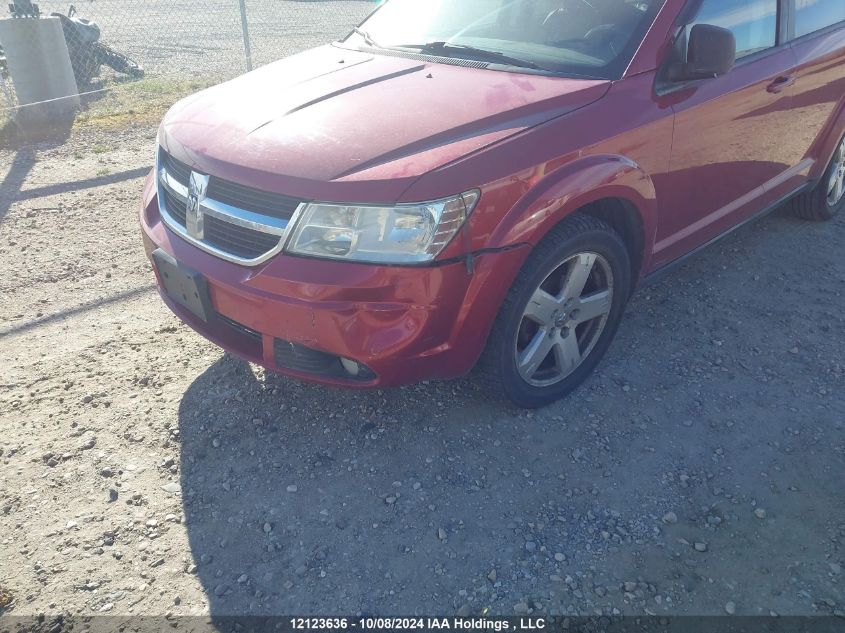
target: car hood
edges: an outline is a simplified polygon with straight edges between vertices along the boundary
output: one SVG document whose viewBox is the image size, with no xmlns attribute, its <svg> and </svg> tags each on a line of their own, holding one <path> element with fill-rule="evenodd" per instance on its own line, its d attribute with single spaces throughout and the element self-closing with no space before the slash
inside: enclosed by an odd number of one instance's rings
<svg viewBox="0 0 845 633">
<path fill-rule="evenodd" d="M 283 60 L 187 98 L 173 107 L 166 117 L 160 133 L 164 148 L 198 169 L 272 190 L 290 186 L 290 182 L 280 185 L 280 179 L 313 183 L 389 181 L 408 184 L 421 175 L 534 126 L 594 102 L 607 91 L 609 81 L 572 79 L 489 70 L 324 46 Z"/>
</svg>

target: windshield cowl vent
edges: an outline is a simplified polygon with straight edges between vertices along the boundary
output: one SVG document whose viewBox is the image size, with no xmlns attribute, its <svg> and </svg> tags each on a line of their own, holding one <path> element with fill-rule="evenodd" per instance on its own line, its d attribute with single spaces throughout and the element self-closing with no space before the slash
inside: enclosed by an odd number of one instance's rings
<svg viewBox="0 0 845 633">
<path fill-rule="evenodd" d="M 441 56 L 389 49 L 367 49 L 367 52 L 382 55 L 409 59 L 413 60 L 447 64 L 464 67 L 482 69 L 486 68 L 491 64 L 488 62 L 456 58 Z"/>
</svg>

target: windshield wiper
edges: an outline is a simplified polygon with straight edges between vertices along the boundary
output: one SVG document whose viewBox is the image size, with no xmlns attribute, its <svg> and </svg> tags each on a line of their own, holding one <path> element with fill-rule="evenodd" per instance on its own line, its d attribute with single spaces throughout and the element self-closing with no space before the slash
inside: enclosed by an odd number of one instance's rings
<svg viewBox="0 0 845 633">
<path fill-rule="evenodd" d="M 532 61 L 510 56 L 504 53 L 497 51 L 476 47 L 470 45 L 454 43 L 446 41 L 435 41 L 422 44 L 412 44 L 399 46 L 396 48 L 412 48 L 420 50 L 420 51 L 442 56 L 449 56 L 448 53 L 457 51 L 469 53 L 475 56 L 491 61 L 513 66 L 520 67 L 549 72 L 553 71 Z"/>
<path fill-rule="evenodd" d="M 368 32 L 356 26 L 352 28 L 352 32 L 358 34 L 363 38 L 367 45 L 378 48 L 382 48 L 370 35 Z"/>
</svg>

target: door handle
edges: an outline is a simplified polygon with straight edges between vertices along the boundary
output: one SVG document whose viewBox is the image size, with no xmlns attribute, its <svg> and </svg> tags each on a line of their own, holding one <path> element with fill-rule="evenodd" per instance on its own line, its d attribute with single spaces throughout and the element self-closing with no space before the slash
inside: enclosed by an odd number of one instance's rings
<svg viewBox="0 0 845 633">
<path fill-rule="evenodd" d="M 767 86 L 767 91 L 770 93 L 776 94 L 781 92 L 795 83 L 795 79 L 794 76 L 780 76 Z"/>
</svg>

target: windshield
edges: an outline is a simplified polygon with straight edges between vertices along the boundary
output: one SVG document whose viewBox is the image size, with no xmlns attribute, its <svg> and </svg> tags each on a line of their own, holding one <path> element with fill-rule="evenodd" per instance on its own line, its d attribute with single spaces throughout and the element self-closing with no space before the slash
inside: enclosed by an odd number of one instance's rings
<svg viewBox="0 0 845 633">
<path fill-rule="evenodd" d="M 607 78 L 620 76 L 664 0 L 388 0 L 344 41 L 373 49 L 404 49 L 443 56 L 485 61 L 500 67 Z"/>
</svg>

